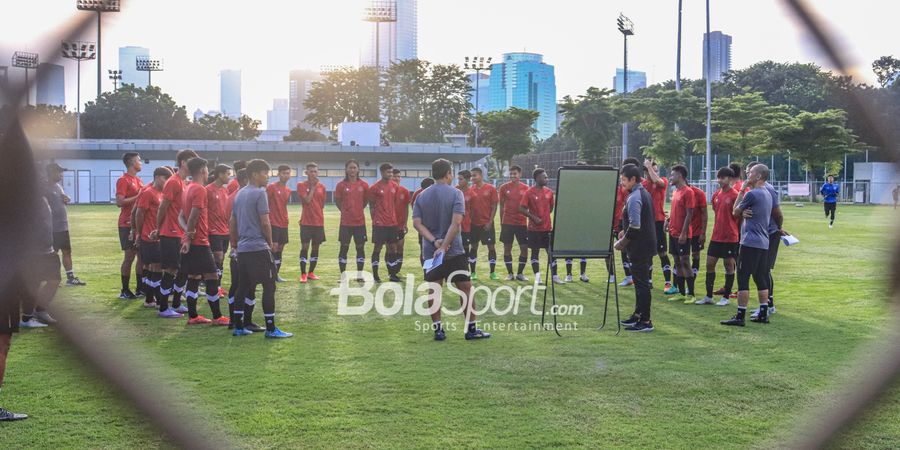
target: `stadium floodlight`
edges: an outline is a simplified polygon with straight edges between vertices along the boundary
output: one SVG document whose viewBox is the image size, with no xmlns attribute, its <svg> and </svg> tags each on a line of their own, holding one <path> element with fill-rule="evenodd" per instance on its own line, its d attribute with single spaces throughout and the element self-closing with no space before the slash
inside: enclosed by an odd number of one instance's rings
<svg viewBox="0 0 900 450">
<path fill-rule="evenodd" d="M 122 75 L 123 71 L 119 70 L 108 70 L 108 74 L 109 79 L 113 81 L 114 85 L 114 92 L 117 91 L 118 81 L 122 79 Z"/>
<path fill-rule="evenodd" d="M 121 4 L 120 0 L 76 0 L 76 6 L 78 10 L 89 11 L 95 11 L 97 15 L 97 95 L 98 99 L 102 91 L 102 60 L 101 45 L 102 47 L 101 33 L 102 13 L 107 12 L 119 12 Z"/>
<path fill-rule="evenodd" d="M 353 66 L 345 65 L 341 65 L 329 64 L 327 65 L 321 65 L 319 69 L 320 74 L 325 75 L 333 73 L 345 71 L 353 69 Z"/>
<path fill-rule="evenodd" d="M 475 56 L 471 58 L 467 56 L 464 63 L 464 69 L 469 70 L 474 70 L 476 74 L 475 79 L 475 115 L 477 116 L 479 109 L 479 96 L 480 72 L 485 70 L 490 71 L 492 68 L 492 57 Z M 475 130 L 474 143 L 476 147 L 479 145 L 479 125 L 477 120 L 475 120 L 474 129 Z"/>
<path fill-rule="evenodd" d="M 96 48 L 95 43 L 83 41 L 63 41 L 61 45 L 62 47 L 62 57 L 69 59 L 74 59 L 77 63 L 77 97 L 76 104 L 77 108 L 76 113 L 76 138 L 80 140 L 80 63 L 84 60 L 92 60 L 96 58 Z"/>
<path fill-rule="evenodd" d="M 627 46 L 627 37 L 634 35 L 634 24 L 629 18 L 620 13 L 617 19 L 618 30 L 622 33 L 624 41 L 624 56 L 623 79 L 623 89 L 622 94 L 623 98 L 627 97 L 628 89 L 628 67 L 627 63 L 628 59 Z M 627 121 L 623 123 L 622 138 L 622 158 L 623 160 L 628 157 L 628 123 Z"/>
<path fill-rule="evenodd" d="M 159 71 L 163 71 L 163 63 L 161 59 L 155 59 L 145 56 L 136 56 L 136 71 L 144 71 L 148 73 L 148 87 L 152 85 L 151 80 L 152 72 Z"/>
<path fill-rule="evenodd" d="M 377 71 L 380 73 L 380 23 L 393 23 L 397 21 L 397 12 L 396 1 L 373 1 L 370 5 L 364 8 L 363 20 L 367 22 L 373 22 L 375 25 L 375 63 Z M 388 60 L 392 62 L 390 53 Z"/>
<path fill-rule="evenodd" d="M 26 98 L 26 106 L 30 105 L 30 91 L 28 71 L 30 69 L 37 69 L 39 58 L 38 54 L 29 52 L 19 51 L 15 51 L 11 59 L 11 64 L 13 67 L 22 68 L 25 70 Z"/>
</svg>

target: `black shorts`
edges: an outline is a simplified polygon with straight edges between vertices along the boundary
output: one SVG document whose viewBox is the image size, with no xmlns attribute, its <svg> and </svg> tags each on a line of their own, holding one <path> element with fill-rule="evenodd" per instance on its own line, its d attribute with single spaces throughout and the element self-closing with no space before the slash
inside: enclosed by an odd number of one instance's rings
<svg viewBox="0 0 900 450">
<path fill-rule="evenodd" d="M 767 250 L 742 246 L 738 260 L 737 271 L 738 291 L 749 291 L 749 281 L 752 276 L 758 290 L 768 290 L 768 275 L 769 269 L 767 265 Z"/>
<path fill-rule="evenodd" d="M 394 243 L 397 239 L 398 231 L 398 227 L 388 226 L 374 226 L 373 224 L 372 231 L 373 243 L 377 245 L 388 243 Z"/>
<path fill-rule="evenodd" d="M 445 280 L 452 283 L 470 281 L 470 277 L 468 269 L 467 258 L 466 254 L 462 254 L 444 259 L 441 265 L 430 272 L 425 274 L 425 280 L 429 282 L 434 282 L 440 280 Z"/>
<path fill-rule="evenodd" d="M 160 264 L 162 260 L 161 255 L 160 245 L 159 241 L 153 242 L 146 241 L 142 239 L 139 247 L 142 263 L 146 265 L 153 264 Z"/>
<path fill-rule="evenodd" d="M 528 244 L 528 237 L 527 226 L 523 225 L 515 225 L 501 224 L 500 242 L 508 245 L 512 244 L 514 239 L 517 240 L 520 245 Z"/>
<path fill-rule="evenodd" d="M 768 266 L 768 270 L 774 270 L 779 248 L 781 241 L 781 232 L 776 232 L 769 235 L 769 247 L 767 256 Z"/>
<path fill-rule="evenodd" d="M 273 243 L 287 244 L 289 241 L 289 236 L 288 229 L 280 227 L 273 226 L 271 227 L 272 235 L 272 239 Z"/>
<path fill-rule="evenodd" d="M 133 241 L 129 240 L 129 235 L 131 231 L 130 227 L 119 227 L 118 230 L 119 234 L 120 246 L 123 251 L 128 250 L 133 248 Z"/>
<path fill-rule="evenodd" d="M 311 242 L 315 245 L 321 244 L 327 240 L 323 226 L 318 226 L 300 225 L 300 235 L 301 243 L 305 244 Z"/>
<path fill-rule="evenodd" d="M 188 252 L 183 255 L 181 271 L 187 275 L 194 275 L 213 274 L 217 273 L 217 269 L 210 246 L 202 245 L 191 245 Z"/>
<path fill-rule="evenodd" d="M 699 254 L 704 248 L 704 244 L 700 242 L 700 238 L 699 235 L 697 236 L 693 236 L 690 240 L 691 250 L 693 254 Z"/>
<path fill-rule="evenodd" d="M 463 246 L 467 248 L 470 246 L 472 241 L 471 232 L 469 232 L 461 231 L 460 233 L 462 241 Z"/>
<path fill-rule="evenodd" d="M 178 270 L 180 268 L 182 260 L 182 256 L 180 252 L 181 246 L 181 239 L 176 237 L 161 236 L 159 244 L 162 268 Z"/>
<path fill-rule="evenodd" d="M 831 212 L 836 211 L 837 202 L 834 203 L 824 203 L 824 210 L 826 215 L 827 215 Z"/>
<path fill-rule="evenodd" d="M 210 235 L 209 238 L 210 244 L 210 248 L 213 253 L 219 252 L 226 253 L 228 250 L 230 243 L 230 236 L 226 235 Z"/>
<path fill-rule="evenodd" d="M 405 238 L 408 233 L 408 229 L 404 227 L 398 227 L 397 236 L 396 235 L 397 241 L 402 243 L 405 239 Z"/>
<path fill-rule="evenodd" d="M 707 251 L 708 256 L 718 258 L 736 258 L 739 251 L 739 243 L 727 243 L 711 241 Z"/>
<path fill-rule="evenodd" d="M 260 251 L 237 253 L 238 279 L 240 286 L 245 287 L 249 289 L 258 284 L 274 283 L 275 279 L 275 265 L 272 253 L 268 250 L 262 250 Z M 254 293 L 250 291 L 248 297 L 252 298 Z"/>
<path fill-rule="evenodd" d="M 655 221 L 655 228 L 657 244 L 657 253 L 667 253 L 667 234 L 665 225 L 665 221 Z"/>
<path fill-rule="evenodd" d="M 691 240 L 689 239 L 683 244 L 679 244 L 678 238 L 669 234 L 669 248 L 670 254 L 677 257 L 680 256 L 686 256 L 690 255 L 691 245 Z"/>
<path fill-rule="evenodd" d="M 339 242 L 344 245 L 349 245 L 351 242 L 351 238 L 357 245 L 364 244 L 367 240 L 367 230 L 365 226 L 350 226 L 340 225 L 339 230 Z"/>
<path fill-rule="evenodd" d="M 471 229 L 471 238 L 473 243 L 479 243 L 483 245 L 493 245 L 496 240 L 496 234 L 493 226 L 483 225 L 481 226 L 472 224 Z"/>
<path fill-rule="evenodd" d="M 549 249 L 550 245 L 550 241 L 551 231 L 527 231 L 527 237 L 528 247 L 531 249 Z"/>
<path fill-rule="evenodd" d="M 71 250 L 71 245 L 69 232 L 67 229 L 66 231 L 53 232 L 53 247 L 55 251 L 64 250 Z"/>
</svg>

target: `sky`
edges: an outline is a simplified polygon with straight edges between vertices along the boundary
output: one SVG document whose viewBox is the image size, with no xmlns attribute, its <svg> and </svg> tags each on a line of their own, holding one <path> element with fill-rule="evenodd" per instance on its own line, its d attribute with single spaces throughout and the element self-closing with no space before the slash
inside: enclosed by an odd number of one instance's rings
<svg viewBox="0 0 900 450">
<path fill-rule="evenodd" d="M 219 110 L 219 70 L 242 69 L 242 111 L 265 123 L 273 98 L 288 98 L 288 72 L 293 69 L 317 69 L 324 65 L 358 65 L 360 51 L 370 25 L 361 21 L 365 0 L 255 0 L 251 2 L 228 0 L 123 0 L 123 12 L 103 14 L 103 90 L 112 89 L 105 70 L 118 68 L 118 47 L 130 45 L 149 47 L 153 57 L 163 59 L 165 71 L 154 73 L 153 81 L 191 113 L 196 109 Z M 615 68 L 622 66 L 622 37 L 616 28 L 616 18 L 621 11 L 635 22 L 635 35 L 629 38 L 629 69 L 646 71 L 649 84 L 675 79 L 677 0 L 592 1 L 578 0 L 418 0 L 419 58 L 442 64 L 461 63 L 465 56 L 493 56 L 524 50 L 543 54 L 547 63 L 555 66 L 558 97 L 579 95 L 592 86 L 611 88 Z M 711 28 L 733 36 L 733 69 L 740 69 L 762 60 L 814 62 L 827 67 L 809 38 L 780 0 L 711 0 Z M 900 56 L 900 40 L 891 32 L 900 13 L 900 3 L 877 0 L 810 0 L 846 52 L 851 55 L 864 82 L 875 83 L 869 65 L 882 55 Z M 0 62 L 5 65 L 14 50 L 39 52 L 44 63 L 57 55 L 61 27 L 91 13 L 75 10 L 75 0 L 8 1 L 2 8 L 5 19 L 0 31 Z M 702 69 L 702 38 L 705 27 L 705 1 L 683 0 L 682 77 L 699 79 Z M 96 96 L 97 64 L 93 61 L 82 64 L 82 103 Z M 66 70 L 66 98 L 70 110 L 75 110 L 75 61 L 63 60 Z M 11 83 L 24 81 L 24 71 L 10 68 Z M 91 25 L 81 39 L 96 40 L 96 27 Z"/>
</svg>

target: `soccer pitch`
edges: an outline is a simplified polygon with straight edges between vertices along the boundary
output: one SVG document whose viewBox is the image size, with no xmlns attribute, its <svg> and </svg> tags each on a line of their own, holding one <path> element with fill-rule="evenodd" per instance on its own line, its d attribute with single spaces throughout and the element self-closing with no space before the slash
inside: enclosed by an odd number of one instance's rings
<svg viewBox="0 0 900 450">
<path fill-rule="evenodd" d="M 417 323 L 431 323 L 427 316 L 338 316 L 338 298 L 328 292 L 337 285 L 337 209 L 326 208 L 327 241 L 322 247 L 317 272 L 322 281 L 299 284 L 299 206 L 290 204 L 291 233 L 277 295 L 278 326 L 297 334 L 292 339 L 269 341 L 258 335 L 234 339 L 224 327 L 186 326 L 185 321 L 160 319 L 138 301 L 118 300 L 120 255 L 116 226 L 117 208 L 110 206 L 71 206 L 69 212 L 76 274 L 89 285 L 75 288 L 60 287 L 57 304 L 101 324 L 93 330 L 109 342 L 135 345 L 137 358 L 145 351 L 154 370 L 133 377 L 149 376 L 179 389 L 181 400 L 203 414 L 204 433 L 226 436 L 240 448 L 557 447 L 707 448 L 774 447 L 790 436 L 796 417 L 814 407 L 823 412 L 837 406 L 831 390 L 855 383 L 852 370 L 857 351 L 884 332 L 889 305 L 885 279 L 896 215 L 890 208 L 839 206 L 836 228 L 829 230 L 819 205 L 784 206 L 785 228 L 802 240 L 799 246 L 781 249 L 775 274 L 776 312 L 770 325 L 750 323 L 740 330 L 717 323 L 733 315 L 735 307 L 698 306 L 667 302 L 661 291 L 662 277 L 656 259 L 652 333 L 614 335 L 614 329 L 599 331 L 606 277 L 601 261 L 588 261 L 589 284 L 577 281 L 555 289 L 561 304 L 584 305 L 583 313 L 559 319 L 570 327 L 561 338 L 549 331 L 485 329 L 495 335 L 484 341 L 464 342 L 461 316 L 446 317 L 448 340 L 434 343 L 430 332 L 417 330 Z M 53 328 L 22 331 L 14 336 L 0 405 L 32 416 L 28 420 L 0 425 L 4 448 L 140 448 L 169 447 L 160 430 L 117 400 L 117 392 L 102 382 L 73 355 Z M 900 391 L 896 389 L 839 443 L 846 448 L 900 448 Z M 517 315 L 480 317 L 480 323 L 511 326 L 540 323 L 525 303 Z M 414 231 L 407 238 L 403 272 L 419 275 Z M 477 284 L 495 287 L 513 282 L 487 280 L 487 250 L 481 247 Z M 634 290 L 620 288 L 623 319 L 634 305 Z M 208 316 L 208 306 L 200 301 L 200 313 Z M 697 282 L 698 293 L 704 290 L 702 273 Z M 724 278 L 720 264 L 717 288 Z M 497 274 L 506 276 L 501 260 Z"/>
</svg>

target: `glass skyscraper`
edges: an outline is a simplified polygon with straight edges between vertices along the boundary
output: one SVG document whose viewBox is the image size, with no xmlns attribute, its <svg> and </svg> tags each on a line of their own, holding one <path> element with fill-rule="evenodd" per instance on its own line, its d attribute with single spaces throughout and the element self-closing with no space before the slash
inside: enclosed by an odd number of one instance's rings
<svg viewBox="0 0 900 450">
<path fill-rule="evenodd" d="M 36 95 L 36 103 L 57 106 L 65 106 L 65 80 L 64 67 L 60 65 L 48 63 L 39 63 L 37 70 Z"/>
<path fill-rule="evenodd" d="M 707 41 L 708 37 L 704 32 L 703 47 L 703 66 L 702 79 L 706 79 L 706 72 L 708 61 L 711 65 L 710 68 L 710 77 L 711 81 L 722 82 L 724 73 L 731 70 L 732 56 L 731 52 L 732 36 L 725 34 L 720 31 L 714 31 L 709 34 L 711 59 L 707 53 Z"/>
<path fill-rule="evenodd" d="M 642 71 L 638 71 L 628 70 L 628 93 L 634 92 L 635 90 L 647 87 L 646 86 L 646 73 Z M 624 70 L 621 68 L 616 68 L 616 74 L 613 81 L 616 93 L 624 93 Z"/>
<path fill-rule="evenodd" d="M 132 84 L 136 87 L 146 88 L 148 83 L 148 73 L 136 71 L 136 58 L 139 56 L 150 57 L 150 52 L 148 48 L 133 46 L 119 47 L 119 68 L 122 73 L 122 78 L 119 84 Z"/>
<path fill-rule="evenodd" d="M 470 84 L 470 90 L 472 107 L 471 111 L 474 115 L 477 106 L 477 112 L 482 113 L 490 111 L 490 76 L 485 73 L 480 73 L 476 84 L 476 74 L 471 72 L 468 76 Z M 478 104 L 476 106 L 476 99 Z"/>
<path fill-rule="evenodd" d="M 230 118 L 237 119 L 241 116 L 241 70 L 222 70 L 220 73 L 220 110 L 223 115 Z"/>
<path fill-rule="evenodd" d="M 543 63 L 543 55 L 522 52 L 504 54 L 501 63 L 492 64 L 489 90 L 491 111 L 500 111 L 513 107 L 537 111 L 539 116 L 535 125 L 538 139 L 546 139 L 557 132 L 557 104 L 554 66 Z"/>
</svg>

